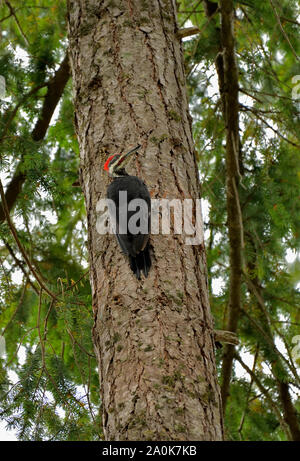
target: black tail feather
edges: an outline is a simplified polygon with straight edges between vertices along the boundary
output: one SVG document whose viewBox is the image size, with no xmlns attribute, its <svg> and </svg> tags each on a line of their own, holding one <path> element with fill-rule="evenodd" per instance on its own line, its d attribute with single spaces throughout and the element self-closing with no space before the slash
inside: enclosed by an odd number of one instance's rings
<svg viewBox="0 0 300 461">
<path fill-rule="evenodd" d="M 131 269 L 138 279 L 140 279 L 141 273 L 142 272 L 143 272 L 145 277 L 147 277 L 150 269 L 151 267 L 151 262 L 150 249 L 149 244 L 147 244 L 144 250 L 139 253 L 136 257 L 130 256 L 129 255 L 129 260 Z"/>
</svg>

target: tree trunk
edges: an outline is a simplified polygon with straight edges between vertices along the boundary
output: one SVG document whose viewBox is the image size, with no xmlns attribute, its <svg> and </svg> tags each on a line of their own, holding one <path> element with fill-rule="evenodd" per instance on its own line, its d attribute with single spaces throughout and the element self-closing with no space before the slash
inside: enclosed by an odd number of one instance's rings
<svg viewBox="0 0 300 461">
<path fill-rule="evenodd" d="M 242 279 L 243 257 L 243 223 L 240 202 L 239 185 L 243 168 L 241 154 L 241 145 L 239 135 L 239 102 L 238 97 L 239 83 L 238 68 L 236 60 L 234 29 L 234 4 L 232 0 L 220 0 L 219 4 L 208 0 L 204 0 L 204 6 L 207 17 L 211 19 L 220 7 L 221 19 L 221 29 L 215 22 L 215 32 L 219 38 L 220 46 L 220 51 L 216 57 L 215 65 L 218 76 L 219 87 L 222 104 L 222 108 L 226 129 L 226 192 L 228 233 L 230 249 L 230 281 L 227 319 L 225 328 L 236 334 L 242 305 Z M 224 346 L 221 377 L 221 391 L 223 412 L 225 413 L 229 392 L 235 352 L 235 345 L 229 344 Z"/>
<path fill-rule="evenodd" d="M 232 332 L 236 333 L 242 304 L 242 279 L 243 257 L 243 223 L 240 202 L 239 186 L 241 175 L 240 168 L 241 164 L 239 130 L 238 69 L 236 61 L 234 38 L 234 5 L 233 0 L 220 0 L 221 16 L 221 40 L 223 52 L 224 87 L 220 87 L 223 101 L 225 105 L 224 110 L 226 129 L 226 190 L 228 233 L 230 249 L 230 280 L 228 314 L 226 329 Z M 234 345 L 226 345 L 223 356 L 222 369 L 222 379 L 221 390 L 223 410 L 225 412 L 230 385 L 235 349 Z M 219 77 L 219 84 L 221 80 Z"/>
<path fill-rule="evenodd" d="M 107 440 L 221 440 L 223 436 L 221 407 L 214 356 L 213 323 L 209 308 L 204 245 L 186 245 L 184 235 L 151 235 L 152 255 L 152 267 L 148 278 L 138 281 L 131 272 L 126 258 L 122 255 L 113 235 L 98 235 L 96 228 L 96 204 L 100 198 L 104 198 L 109 179 L 102 168 L 107 155 L 129 149 L 139 143 L 143 146 L 131 172 L 145 181 L 153 198 L 194 199 L 199 198 L 199 187 L 185 83 L 181 45 L 176 35 L 176 15 L 174 3 L 170 0 L 126 0 L 69 0 L 69 31 L 71 62 L 74 86 L 77 131 L 81 158 L 81 181 L 85 197 L 88 223 L 90 269 L 95 321 L 93 332 L 94 345 L 99 364 L 100 388 L 102 397 L 104 434 Z"/>
</svg>

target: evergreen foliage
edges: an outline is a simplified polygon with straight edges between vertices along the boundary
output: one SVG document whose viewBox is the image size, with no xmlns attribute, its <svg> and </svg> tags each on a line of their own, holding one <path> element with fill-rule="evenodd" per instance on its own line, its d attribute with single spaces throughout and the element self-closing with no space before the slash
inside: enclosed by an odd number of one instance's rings
<svg viewBox="0 0 300 461">
<path fill-rule="evenodd" d="M 5 219 L 0 226 L 0 333 L 6 339 L 6 354 L 0 358 L 0 418 L 16 431 L 20 440 L 102 440 L 97 362 L 94 354 L 91 336 L 93 321 L 90 286 L 88 281 L 87 234 L 84 203 L 81 188 L 71 186 L 78 179 L 79 151 L 73 125 L 72 82 L 67 83 L 45 139 L 33 140 L 33 131 L 40 117 L 49 86 L 64 58 L 67 48 L 65 3 L 51 0 L 0 1 L 0 74 L 6 80 L 6 96 L 0 99 L 0 160 L 1 178 L 5 188 L 17 174 L 25 178 L 10 214 L 20 242 L 50 293 L 41 288 L 31 273 Z M 300 426 L 299 370 L 300 360 L 292 356 L 293 338 L 300 333 L 299 257 L 300 229 L 299 183 L 300 179 L 300 91 L 295 95 L 293 77 L 300 74 L 300 8 L 296 0 L 269 1 L 248 0 L 235 2 L 235 31 L 240 91 L 241 183 L 240 194 L 244 235 L 243 307 L 237 332 L 239 339 L 225 419 L 226 437 L 230 440 L 287 440 L 292 438 L 284 412 L 282 386 L 287 384 Z M 214 62 L 219 50 L 220 11 L 208 20 L 202 1 L 179 0 L 178 24 L 182 27 L 196 25 L 200 33 L 183 41 L 183 45 L 198 164 L 202 183 L 202 196 L 210 206 L 205 228 L 210 299 L 216 329 L 224 329 L 226 324 L 229 283 L 229 244 L 227 236 L 228 224 L 226 216 L 225 128 Z M 220 374 L 223 350 L 217 349 L 218 370 Z M 286 256 L 295 254 L 294 262 L 288 263 Z M 216 290 L 215 281 L 221 281 L 222 289 Z"/>
</svg>

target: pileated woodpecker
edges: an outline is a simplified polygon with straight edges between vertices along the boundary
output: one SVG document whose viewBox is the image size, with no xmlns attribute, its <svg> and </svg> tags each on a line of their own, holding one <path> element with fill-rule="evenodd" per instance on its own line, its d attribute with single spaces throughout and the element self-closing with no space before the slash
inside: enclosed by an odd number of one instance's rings
<svg viewBox="0 0 300 461">
<path fill-rule="evenodd" d="M 151 203 L 150 195 L 146 185 L 142 180 L 135 176 L 128 175 L 125 168 L 133 157 L 133 153 L 137 151 L 141 146 L 139 145 L 125 154 L 115 154 L 109 157 L 104 165 L 104 169 L 114 178 L 107 188 L 108 208 L 111 221 L 119 244 L 124 254 L 128 256 L 131 269 L 139 280 L 142 271 L 147 278 L 151 265 L 151 260 L 149 248 L 150 219 Z M 139 207 L 138 213 L 134 207 L 130 203 Z M 110 200 L 114 203 L 114 207 L 110 204 Z"/>
</svg>

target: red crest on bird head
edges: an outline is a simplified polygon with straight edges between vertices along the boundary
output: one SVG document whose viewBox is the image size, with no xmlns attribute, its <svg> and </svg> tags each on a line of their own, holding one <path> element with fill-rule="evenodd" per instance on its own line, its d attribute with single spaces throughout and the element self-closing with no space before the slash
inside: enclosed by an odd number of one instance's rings
<svg viewBox="0 0 300 461">
<path fill-rule="evenodd" d="M 141 146 L 139 145 L 127 152 L 120 154 L 119 153 L 111 155 L 106 161 L 103 168 L 110 173 L 111 176 L 115 176 L 118 171 L 124 170 L 124 168 L 129 162 L 132 158 L 132 154 L 138 150 Z"/>
<path fill-rule="evenodd" d="M 110 162 L 112 159 L 112 158 L 116 157 L 114 156 L 119 154 L 114 154 L 110 156 L 105 163 L 103 169 L 107 171 L 109 171 L 109 166 Z"/>
</svg>

